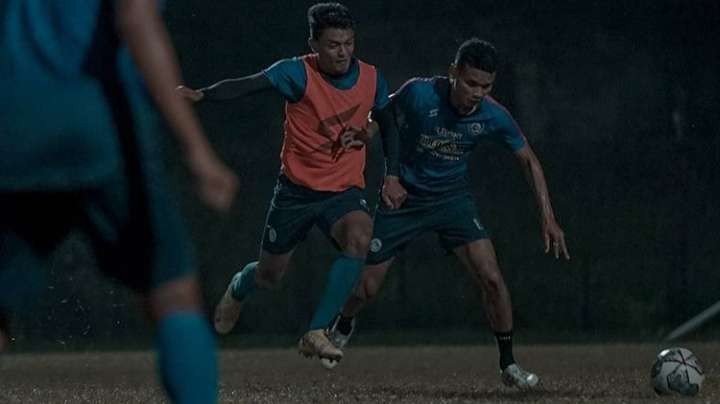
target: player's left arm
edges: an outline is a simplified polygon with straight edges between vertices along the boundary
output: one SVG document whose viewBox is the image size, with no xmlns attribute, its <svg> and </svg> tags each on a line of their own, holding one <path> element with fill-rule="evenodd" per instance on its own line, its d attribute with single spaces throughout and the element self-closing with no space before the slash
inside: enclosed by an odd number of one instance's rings
<svg viewBox="0 0 720 404">
<path fill-rule="evenodd" d="M 555 258 L 559 258 L 561 254 L 567 259 L 571 259 L 566 245 L 565 234 L 557 222 L 555 216 L 551 203 L 544 172 L 540 163 L 535 153 L 527 142 L 523 146 L 514 152 L 518 159 L 527 180 L 533 189 L 540 212 L 543 239 L 545 246 L 545 253 L 551 252 L 551 248 Z"/>
<path fill-rule="evenodd" d="M 139 0 L 124 0 L 116 2 L 116 22 L 120 35 L 125 42 L 155 104 L 182 147 L 191 171 L 197 180 L 198 191 L 203 201 L 217 210 L 225 211 L 230 208 L 237 188 L 237 177 L 218 156 L 207 139 L 200 123 L 190 106 L 176 95 L 173 87 L 181 81 L 180 70 L 169 35 L 154 2 Z"/>
<path fill-rule="evenodd" d="M 390 98 L 387 84 L 382 74 L 378 71 L 377 75 L 376 94 L 373 108 L 367 124 L 364 128 L 348 128 L 341 136 L 341 142 L 345 148 L 358 147 L 368 144 L 379 131 L 381 136 L 386 166 L 381 196 L 384 203 L 392 209 L 399 208 L 404 202 L 407 196 L 407 192 L 400 182 L 399 174 L 400 170 L 399 156 L 400 152 L 400 138 L 394 113 L 394 107 Z"/>
<path fill-rule="evenodd" d="M 392 209 L 399 208 L 404 202 L 407 196 L 407 192 L 400 182 L 399 173 L 399 136 L 391 105 L 387 105 L 384 109 L 373 111 L 365 128 L 348 128 L 341 138 L 344 148 L 359 147 L 368 144 L 377 133 L 381 133 L 383 148 L 386 164 L 386 168 L 380 197 L 385 205 Z"/>
<path fill-rule="evenodd" d="M 397 209 L 402 205 L 407 197 L 407 191 L 400 182 L 400 165 L 399 161 L 400 147 L 400 138 L 395 117 L 393 111 L 393 106 L 391 102 L 381 108 L 372 112 L 372 122 L 368 125 L 369 131 L 377 129 L 381 133 L 384 156 L 385 154 L 386 170 L 381 195 L 383 202 L 392 209 Z"/>
<path fill-rule="evenodd" d="M 380 71 L 378 71 L 377 76 L 375 103 L 371 116 L 372 120 L 377 123 L 377 128 L 380 132 L 382 140 L 383 150 L 386 166 L 386 170 L 381 193 L 382 201 L 393 210 L 401 207 L 407 197 L 407 191 L 400 181 L 400 137 L 397 122 L 394 111 L 396 106 L 389 94 L 388 85 Z"/>
</svg>

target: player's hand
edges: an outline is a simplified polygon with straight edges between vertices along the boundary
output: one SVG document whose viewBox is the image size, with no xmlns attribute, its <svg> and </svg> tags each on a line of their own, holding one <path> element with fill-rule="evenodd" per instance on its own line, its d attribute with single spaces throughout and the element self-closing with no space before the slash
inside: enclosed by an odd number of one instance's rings
<svg viewBox="0 0 720 404">
<path fill-rule="evenodd" d="M 363 133 L 363 135 L 362 140 L 363 140 L 365 144 L 369 144 L 372 139 L 379 131 L 379 125 L 374 121 L 370 119 L 368 119 L 368 123 Z"/>
<path fill-rule="evenodd" d="M 217 211 L 224 212 L 229 210 L 234 199 L 238 186 L 238 178 L 211 150 L 203 150 L 193 151 L 189 157 L 189 163 L 190 169 L 195 177 L 197 190 L 201 199 L 206 204 Z"/>
<path fill-rule="evenodd" d="M 381 192 L 381 197 L 386 206 L 392 209 L 397 209 L 403 204 L 407 197 L 407 191 L 399 181 L 399 177 L 392 175 L 387 175 L 384 179 L 383 186 Z"/>
<path fill-rule="evenodd" d="M 544 252 L 547 253 L 552 252 L 557 260 L 561 255 L 568 261 L 570 257 L 566 244 L 565 236 L 563 231 L 554 219 L 551 218 L 543 221 L 542 229 L 545 248 Z"/>
<path fill-rule="evenodd" d="M 340 138 L 340 143 L 342 148 L 346 151 L 353 148 L 360 148 L 367 144 L 372 137 L 367 128 L 358 128 L 353 126 L 349 126 L 341 133 Z"/>
<path fill-rule="evenodd" d="M 184 98 L 191 100 L 192 102 L 196 102 L 200 101 L 204 98 L 204 94 L 202 91 L 189 88 L 182 85 L 179 85 L 175 90 L 178 94 Z"/>
</svg>

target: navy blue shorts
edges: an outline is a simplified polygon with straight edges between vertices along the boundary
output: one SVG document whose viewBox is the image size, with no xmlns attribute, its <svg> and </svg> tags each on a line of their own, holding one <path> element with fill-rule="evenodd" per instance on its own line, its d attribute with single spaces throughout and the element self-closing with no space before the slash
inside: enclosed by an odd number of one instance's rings
<svg viewBox="0 0 720 404">
<path fill-rule="evenodd" d="M 12 164 L 14 170 L 0 174 L 0 295 L 12 288 L 10 282 L 22 282 L 23 271 L 44 266 L 46 260 L 72 229 L 80 229 L 88 235 L 100 268 L 107 274 L 139 292 L 146 292 L 164 283 L 190 274 L 194 269 L 192 246 L 174 199 L 166 187 L 161 150 L 156 143 L 156 135 L 164 129 L 152 108 L 145 102 L 131 103 L 132 113 L 124 110 L 113 116 L 107 100 L 96 86 L 81 86 L 79 95 L 52 98 L 52 104 L 45 104 L 42 95 L 52 94 L 54 90 L 66 90 L 73 85 L 54 85 L 45 89 L 46 93 L 32 93 L 9 111 L 21 114 L 18 120 L 0 121 L 0 133 L 9 137 L 3 144 L 0 157 L 10 159 L 2 164 Z M 89 116 L 81 120 L 82 108 L 98 104 L 96 108 L 87 109 Z M 50 108 L 52 114 L 41 113 L 46 108 Z"/>
<path fill-rule="evenodd" d="M 373 236 L 366 262 L 370 265 L 379 264 L 392 258 L 410 242 L 424 232 L 431 231 L 437 234 L 443 248 L 450 250 L 470 243 L 477 240 L 488 238 L 488 233 L 478 218 L 476 205 L 471 194 L 463 193 L 455 197 L 429 202 L 417 202 L 410 195 L 401 208 L 392 210 L 383 205 L 379 206 L 375 214 Z"/>
<path fill-rule="evenodd" d="M 283 254 L 292 250 L 300 243 L 305 240 L 310 229 L 316 224 L 322 232 L 332 240 L 331 233 L 332 226 L 341 218 L 352 211 L 361 210 L 369 214 L 369 207 L 363 191 L 359 188 L 353 187 L 340 192 L 316 191 L 291 182 L 286 176 L 280 175 L 277 182 L 274 193 L 267 215 L 262 240 L 262 249 L 272 254 Z"/>
<path fill-rule="evenodd" d="M 139 292 L 146 292 L 164 283 L 191 274 L 194 268 L 191 244 L 179 214 L 164 189 L 158 189 L 155 182 L 143 199 L 148 203 L 139 204 L 130 201 L 141 196 L 128 193 L 122 181 L 108 183 L 102 187 L 80 191 L 52 192 L 0 193 L 0 246 L 0 279 L 29 266 L 33 268 L 44 265 L 46 259 L 71 230 L 80 229 L 89 236 L 98 263 L 103 272 Z"/>
</svg>

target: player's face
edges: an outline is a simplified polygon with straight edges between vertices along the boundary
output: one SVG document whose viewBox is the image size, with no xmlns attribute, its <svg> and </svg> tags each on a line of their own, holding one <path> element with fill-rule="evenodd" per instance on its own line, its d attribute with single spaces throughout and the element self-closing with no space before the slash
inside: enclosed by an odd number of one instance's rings
<svg viewBox="0 0 720 404">
<path fill-rule="evenodd" d="M 322 31 L 318 39 L 310 39 L 310 45 L 313 50 L 318 53 L 319 58 L 318 61 L 320 70 L 329 75 L 336 76 L 345 74 L 349 69 L 354 51 L 354 31 L 351 29 L 345 29 L 329 28 Z"/>
<path fill-rule="evenodd" d="M 452 65 L 450 68 L 449 75 L 452 84 L 451 91 L 451 101 L 461 114 L 468 114 L 473 112 L 482 99 L 491 92 L 495 81 L 496 73 L 491 73 L 467 65 L 459 67 Z"/>
</svg>

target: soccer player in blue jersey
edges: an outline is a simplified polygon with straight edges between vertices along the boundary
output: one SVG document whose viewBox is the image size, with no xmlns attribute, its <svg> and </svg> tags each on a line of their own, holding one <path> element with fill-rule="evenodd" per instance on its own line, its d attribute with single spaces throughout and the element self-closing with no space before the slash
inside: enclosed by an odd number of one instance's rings
<svg viewBox="0 0 720 404">
<path fill-rule="evenodd" d="M 311 54 L 279 61 L 261 72 L 240 78 L 224 80 L 211 86 L 197 90 L 181 87 L 179 93 L 192 100 L 222 100 L 251 95 L 264 91 L 277 91 L 286 101 L 281 173 L 268 211 L 259 258 L 234 275 L 215 312 L 215 329 L 222 334 L 230 332 L 239 317 L 242 304 L 256 288 L 272 288 L 277 285 L 285 273 L 294 250 L 306 237 L 312 226 L 317 225 L 340 249 L 342 254 L 331 266 L 324 292 L 307 331 L 299 342 L 299 351 L 308 356 L 339 360 L 343 353 L 327 339 L 326 329 L 357 283 L 363 266 L 372 232 L 372 221 L 363 192 L 366 155 L 363 141 L 369 111 L 380 127 L 387 161 L 384 196 L 392 204 L 404 197 L 404 190 L 399 184 L 397 158 L 397 129 L 390 109 L 386 82 L 377 69 L 354 56 L 354 21 L 346 7 L 337 3 L 320 3 L 308 8 Z"/>
<path fill-rule="evenodd" d="M 17 308 L 21 292 L 17 280 L 25 270 L 41 266 L 72 228 L 84 229 L 92 242 L 98 263 L 105 272 L 143 295 L 157 332 L 158 366 L 165 389 L 172 400 L 179 403 L 215 403 L 217 399 L 217 369 L 214 337 L 205 319 L 188 236 L 164 184 L 160 151 L 155 137 L 164 131 L 155 107 L 177 138 L 203 201 L 220 212 L 229 209 L 237 186 L 236 177 L 215 154 L 189 104 L 175 95 L 175 86 L 181 82 L 177 62 L 155 1 L 141 0 L 0 0 L 0 199 L 0 312 Z M 0 334 L 0 347 L 7 343 L 6 328 Z"/>
<path fill-rule="evenodd" d="M 374 233 L 361 282 L 331 326 L 330 335 L 336 345 L 342 347 L 347 343 L 354 327 L 354 317 L 367 302 L 375 297 L 398 251 L 414 238 L 426 231 L 436 231 L 443 247 L 454 252 L 478 283 L 483 293 L 483 299 L 490 325 L 495 333 L 500 355 L 500 367 L 503 383 L 523 388 L 534 386 L 538 380 L 537 376 L 520 368 L 515 362 L 512 351 L 512 336 L 513 322 L 510 296 L 499 268 L 492 243 L 484 226 L 479 219 L 468 181 L 467 163 L 471 153 L 480 141 L 494 141 L 504 146 L 515 154 L 534 191 L 540 211 L 542 232 L 545 251 L 569 259 L 564 234 L 555 219 L 542 168 L 532 149 L 508 111 L 489 96 L 496 78 L 497 57 L 495 48 L 486 41 L 471 38 L 460 46 L 447 77 L 417 78 L 406 82 L 392 97 L 400 131 L 400 183 L 407 191 L 407 196 L 398 209 L 389 209 L 386 203 L 377 208 L 374 220 Z M 327 368 L 335 363 L 324 361 Z"/>
</svg>

